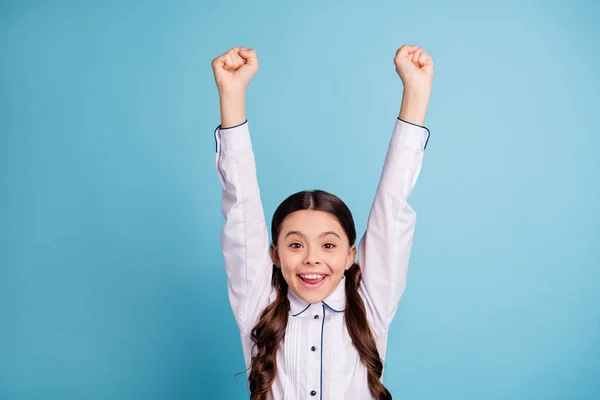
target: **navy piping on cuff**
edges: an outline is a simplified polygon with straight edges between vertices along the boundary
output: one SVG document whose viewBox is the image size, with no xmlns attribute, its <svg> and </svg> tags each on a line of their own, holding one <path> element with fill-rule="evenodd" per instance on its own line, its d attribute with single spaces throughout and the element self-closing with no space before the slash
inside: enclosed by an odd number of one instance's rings
<svg viewBox="0 0 600 400">
<path fill-rule="evenodd" d="M 215 151 L 218 152 L 218 145 L 217 138 L 216 133 L 217 135 L 217 129 L 218 131 L 219 127 L 217 127 L 214 132 L 215 147 Z"/>
<path fill-rule="evenodd" d="M 247 118 L 243 123 L 230 127 L 225 128 L 221 128 L 221 123 L 219 126 L 220 129 L 223 130 L 232 129 L 240 126 L 245 124 L 247 122 Z"/>
<path fill-rule="evenodd" d="M 216 151 L 218 151 L 218 147 L 217 143 L 216 134 L 217 130 L 223 130 L 232 129 L 243 125 L 248 122 L 247 118 L 243 123 L 230 127 L 225 128 L 221 128 L 222 125 L 220 123 L 217 127 L 214 132 L 215 140 Z"/>
<path fill-rule="evenodd" d="M 407 121 L 404 120 L 397 117 L 397 119 L 408 124 L 422 128 L 426 129 L 428 133 L 428 134 L 424 148 L 424 150 L 426 149 L 428 141 L 430 136 L 430 132 L 428 128 L 424 126 L 420 125 Z"/>
</svg>

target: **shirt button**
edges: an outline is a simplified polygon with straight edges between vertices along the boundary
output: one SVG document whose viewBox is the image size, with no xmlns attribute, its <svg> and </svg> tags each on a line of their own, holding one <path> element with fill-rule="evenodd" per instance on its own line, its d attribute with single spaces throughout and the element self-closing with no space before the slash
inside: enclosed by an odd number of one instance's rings
<svg viewBox="0 0 600 400">
<path fill-rule="evenodd" d="M 311 396 L 316 396 L 317 392 L 314 390 L 313 389 L 310 393 Z"/>
<path fill-rule="evenodd" d="M 319 319 L 319 315 L 314 315 L 314 319 Z"/>
<path fill-rule="evenodd" d="M 312 346 L 311 349 L 311 351 L 314 351 L 312 352 L 316 351 L 316 347 L 314 346 Z"/>
</svg>

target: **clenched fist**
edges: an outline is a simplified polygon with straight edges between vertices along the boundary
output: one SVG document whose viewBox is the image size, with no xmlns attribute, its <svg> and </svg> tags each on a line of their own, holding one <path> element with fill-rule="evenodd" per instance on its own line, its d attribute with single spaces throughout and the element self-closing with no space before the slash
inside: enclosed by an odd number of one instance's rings
<svg viewBox="0 0 600 400">
<path fill-rule="evenodd" d="M 247 49 L 244 47 L 234 47 L 222 55 L 212 60 L 212 66 L 215 79 L 219 93 L 221 94 L 233 92 L 244 92 L 258 69 L 258 61 L 256 53 L 253 49 Z"/>
<path fill-rule="evenodd" d="M 434 72 L 433 62 L 431 58 L 427 53 L 417 46 L 411 45 L 402 45 L 397 51 L 394 60 L 396 71 L 402 80 L 404 87 L 416 88 L 422 90 L 431 90 Z"/>
</svg>

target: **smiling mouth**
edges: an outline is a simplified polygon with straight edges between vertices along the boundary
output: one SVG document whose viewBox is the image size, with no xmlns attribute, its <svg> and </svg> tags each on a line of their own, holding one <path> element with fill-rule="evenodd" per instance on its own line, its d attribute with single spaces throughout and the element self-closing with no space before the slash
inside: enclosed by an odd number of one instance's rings
<svg viewBox="0 0 600 400">
<path fill-rule="evenodd" d="M 327 274 L 300 274 L 296 275 L 298 276 L 306 288 L 317 288 L 321 286 L 321 285 L 325 280 L 328 276 Z"/>
</svg>

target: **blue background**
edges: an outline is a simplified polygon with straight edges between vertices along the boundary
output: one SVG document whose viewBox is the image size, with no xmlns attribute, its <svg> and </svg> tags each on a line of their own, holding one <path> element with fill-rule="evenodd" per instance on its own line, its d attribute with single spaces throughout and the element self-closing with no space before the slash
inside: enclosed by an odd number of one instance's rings
<svg viewBox="0 0 600 400">
<path fill-rule="evenodd" d="M 321 188 L 337 194 L 351 207 L 361 237 L 401 101 L 402 86 L 393 64 L 394 53 L 404 43 L 421 45 L 435 60 L 435 79 L 426 124 L 431 131 L 420 179 L 409 201 L 419 215 L 406 291 L 390 333 L 385 382 L 396 399 L 600 399 L 600 187 L 599 136 L 600 6 L 590 1 L 456 2 L 433 1 L 339 2 L 146 1 L 128 2 L 1 2 L 0 14 L 0 399 L 247 399 L 244 365 L 239 335 L 229 306 L 220 245 L 221 189 L 216 173 L 213 131 L 220 122 L 218 97 L 210 62 L 235 45 L 256 49 L 261 67 L 247 90 L 247 107 L 267 221 L 285 196 L 302 189 Z"/>
</svg>

